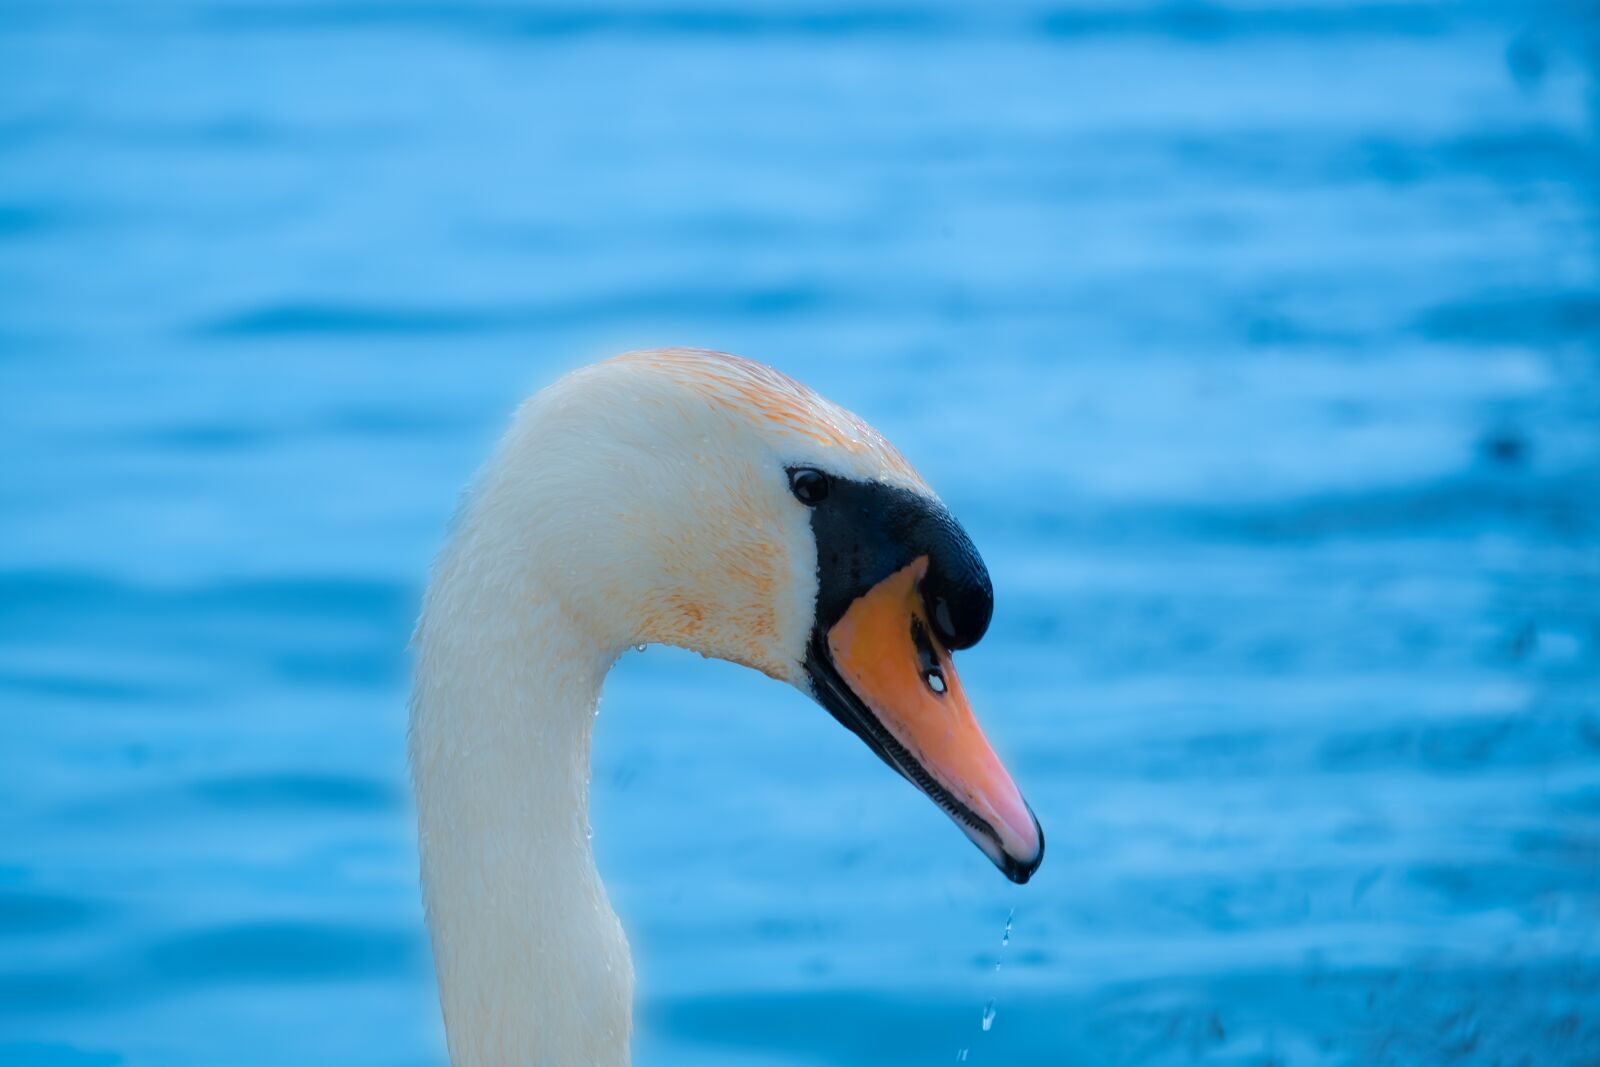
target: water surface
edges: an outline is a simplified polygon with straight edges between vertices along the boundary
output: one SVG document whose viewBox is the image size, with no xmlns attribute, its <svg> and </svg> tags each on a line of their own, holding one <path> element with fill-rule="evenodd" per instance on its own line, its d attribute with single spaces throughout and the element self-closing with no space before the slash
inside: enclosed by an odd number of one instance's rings
<svg viewBox="0 0 1600 1067">
<path fill-rule="evenodd" d="M 865 415 L 904 448 L 965 522 L 991 564 L 999 606 L 989 638 L 962 658 L 965 684 L 1047 829 L 1050 856 L 1032 885 L 1009 887 L 942 817 L 817 708 L 761 678 L 668 649 L 627 656 L 608 685 L 595 756 L 596 845 L 638 957 L 641 1065 L 1040 1064 L 1586 1063 L 1600 1059 L 1600 382 L 1594 10 L 1582 2 L 722 4 L 187 0 L 9 0 L 0 24 L 0 913 L 0 1063 L 23 1065 L 442 1065 L 443 1047 L 421 920 L 403 752 L 405 647 L 427 562 L 462 486 L 520 396 L 569 367 L 622 348 L 678 342 L 734 350 L 773 362 Z"/>
</svg>

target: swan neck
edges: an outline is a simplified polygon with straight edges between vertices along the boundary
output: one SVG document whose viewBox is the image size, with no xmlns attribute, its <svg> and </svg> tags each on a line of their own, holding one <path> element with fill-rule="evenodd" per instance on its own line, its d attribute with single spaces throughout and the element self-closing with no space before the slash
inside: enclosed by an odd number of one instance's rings
<svg viewBox="0 0 1600 1067">
<path fill-rule="evenodd" d="M 625 1067 L 631 1023 L 632 978 L 627 945 L 595 867 L 588 817 L 591 732 L 603 680 L 617 654 L 565 612 L 534 572 L 505 572 L 485 563 L 510 558 L 467 529 L 438 561 L 415 639 L 417 660 L 410 735 L 424 894 L 452 1065 L 465 1067 L 494 1064 L 584 1064 Z"/>
</svg>

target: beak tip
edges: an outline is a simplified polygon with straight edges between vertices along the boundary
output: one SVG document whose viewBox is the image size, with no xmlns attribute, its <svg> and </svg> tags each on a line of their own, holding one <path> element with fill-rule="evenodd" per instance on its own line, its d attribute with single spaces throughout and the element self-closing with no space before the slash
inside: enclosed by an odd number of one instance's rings
<svg viewBox="0 0 1600 1067">
<path fill-rule="evenodd" d="M 1031 857 L 1022 860 L 1006 852 L 1002 852 L 1001 861 L 997 864 L 1005 876 L 1014 883 L 1020 885 L 1026 884 L 1042 864 L 1045 848 L 1045 839 L 1042 828 L 1037 819 L 1030 810 L 1037 840 L 1037 847 Z"/>
</svg>

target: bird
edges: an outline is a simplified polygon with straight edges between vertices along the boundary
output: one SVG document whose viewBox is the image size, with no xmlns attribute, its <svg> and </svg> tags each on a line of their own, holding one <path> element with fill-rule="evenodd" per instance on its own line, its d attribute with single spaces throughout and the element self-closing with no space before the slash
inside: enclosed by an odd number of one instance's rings
<svg viewBox="0 0 1600 1067">
<path fill-rule="evenodd" d="M 1012 882 L 1026 883 L 1043 861 L 1043 829 L 977 722 L 951 658 L 983 637 L 993 614 L 993 584 L 973 541 L 910 463 L 865 421 L 763 363 L 719 352 L 675 348 L 628 352 L 570 372 L 527 399 L 463 496 L 430 574 L 414 636 L 408 751 L 416 807 L 421 887 L 452 1067 L 625 1067 L 630 1061 L 634 978 L 627 940 L 596 869 L 588 812 L 591 737 L 603 681 L 623 651 L 646 644 L 676 646 L 755 669 L 810 696 L 943 811 Z"/>
</svg>

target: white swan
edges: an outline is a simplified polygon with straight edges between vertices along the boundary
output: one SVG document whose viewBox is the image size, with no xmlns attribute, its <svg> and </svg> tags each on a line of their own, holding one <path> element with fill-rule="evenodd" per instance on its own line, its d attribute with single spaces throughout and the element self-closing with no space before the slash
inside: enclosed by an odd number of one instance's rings
<svg viewBox="0 0 1600 1067">
<path fill-rule="evenodd" d="M 1012 880 L 1026 882 L 1042 859 L 1043 837 L 1033 815 L 974 721 L 947 650 L 974 644 L 988 625 L 992 604 L 988 574 L 967 536 L 899 453 L 862 421 L 766 366 L 723 354 L 664 349 L 624 355 L 570 374 L 525 402 L 463 505 L 434 568 L 416 634 L 410 753 L 418 809 L 422 882 L 451 1060 L 458 1067 L 616 1067 L 628 1064 L 633 977 L 626 938 L 607 900 L 591 851 L 587 808 L 591 728 L 604 677 L 623 649 L 642 643 L 666 643 L 750 666 L 811 694 L 887 763 L 931 797 Z"/>
</svg>

